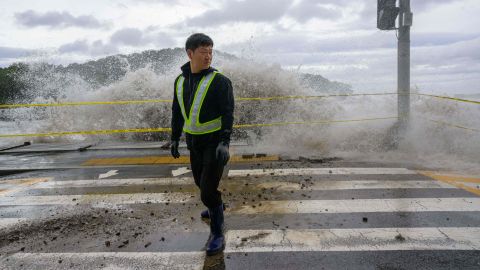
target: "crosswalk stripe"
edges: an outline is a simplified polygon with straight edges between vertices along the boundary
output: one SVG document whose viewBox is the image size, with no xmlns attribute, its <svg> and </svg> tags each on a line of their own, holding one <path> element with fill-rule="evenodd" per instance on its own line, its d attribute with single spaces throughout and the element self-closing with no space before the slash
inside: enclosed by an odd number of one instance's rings
<svg viewBox="0 0 480 270">
<path fill-rule="evenodd" d="M 313 180 L 307 189 L 314 190 L 331 190 L 354 189 L 390 189 L 413 188 L 455 188 L 454 186 L 447 183 L 431 180 L 404 180 L 400 181 L 384 180 L 355 180 L 347 181 L 325 180 Z M 115 187 L 135 185 L 194 185 L 193 178 L 186 177 L 184 178 L 163 178 L 141 179 L 123 179 L 101 180 L 84 180 L 62 181 L 53 181 L 40 183 L 34 186 L 35 189 L 70 188 L 85 187 Z M 219 183 L 223 187 L 228 188 L 233 185 L 248 183 L 252 184 L 256 188 L 273 188 L 279 190 L 300 190 L 304 184 L 287 181 L 262 181 L 261 183 L 249 181 L 237 180 L 230 180 Z"/>
<path fill-rule="evenodd" d="M 345 213 L 368 212 L 415 212 L 446 211 L 480 211 L 480 198 L 398 198 L 394 199 L 366 199 L 344 200 L 296 200 L 274 201 L 261 201 L 253 205 L 245 205 L 229 210 L 235 214 L 268 214 L 307 213 Z"/>
<path fill-rule="evenodd" d="M 326 252 L 337 251 L 341 252 L 364 251 L 434 250 L 480 250 L 480 227 L 434 227 L 425 228 L 419 227 L 417 228 L 376 228 L 342 229 L 264 230 L 230 230 L 226 232 L 226 245 L 224 253 L 228 254 L 237 253 L 278 252 Z M 106 266 L 122 268 L 142 263 L 146 265 L 140 269 L 149 269 L 153 266 L 157 267 L 163 266 L 159 269 L 202 269 L 202 263 L 205 259 L 205 253 L 198 251 L 188 252 L 105 252 L 51 253 L 16 253 L 1 261 L 3 265 L 14 264 L 20 261 L 24 264 L 33 263 L 37 266 L 59 265 L 57 260 L 62 259 L 66 264 L 73 262 L 88 264 L 102 259 Z"/>
<path fill-rule="evenodd" d="M 302 251 L 369 251 L 392 250 L 480 250 L 480 227 L 444 227 L 442 228 L 379 228 L 345 229 L 320 229 L 298 230 L 240 230 L 228 231 L 227 236 L 228 241 L 225 252 L 267 252 Z"/>
<path fill-rule="evenodd" d="M 19 206 L 24 205 L 63 205 L 90 204 L 95 205 L 126 204 L 157 203 L 178 203 L 189 202 L 197 195 L 193 193 L 188 193 L 146 193 L 124 194 L 113 194 L 91 195 L 62 195 L 40 196 L 9 197 L 1 198 L 0 201 L 0 206 L 10 206 L 15 205 Z"/>
<path fill-rule="evenodd" d="M 400 189 L 423 188 L 454 188 L 454 186 L 444 183 L 436 181 L 412 181 L 404 180 L 406 181 L 372 180 L 363 180 L 341 181 L 335 181 L 323 180 L 314 182 L 310 185 L 308 185 L 308 190 L 334 190 L 357 189 Z M 303 188 L 301 187 L 307 188 L 304 184 L 300 183 L 284 182 L 263 182 L 257 185 L 259 187 L 268 189 L 273 188 L 279 190 L 298 190 Z"/>
<path fill-rule="evenodd" d="M 3 229 L 14 225 L 24 221 L 29 220 L 25 218 L 0 218 L 0 229 Z"/>
<path fill-rule="evenodd" d="M 245 205 L 229 210 L 235 213 L 242 214 L 269 213 L 269 214 L 296 213 L 321 213 L 325 212 L 334 213 L 363 212 L 403 212 L 442 211 L 480 211 L 480 198 L 461 198 L 403 198 L 381 199 L 329 200 L 293 200 L 271 201 L 260 201 L 254 205 Z M 199 200 L 195 198 L 197 194 L 189 192 L 174 192 L 172 193 L 149 193 L 115 194 L 67 195 L 30 196 L 4 197 L 0 199 L 0 206 L 53 205 L 68 205 L 85 204 L 100 205 L 104 204 L 108 205 L 129 204 L 160 203 L 187 203 Z"/>
<path fill-rule="evenodd" d="M 332 175 L 341 174 L 416 174 L 416 172 L 409 170 L 405 168 L 281 168 L 279 169 L 258 169 L 236 170 L 229 170 L 228 176 L 232 177 L 237 176 L 261 176 L 274 175 L 278 176 L 293 175 L 311 175 L 334 174 Z"/>
<path fill-rule="evenodd" d="M 103 263 L 103 269 L 147 269 L 198 270 L 203 269 L 203 262 L 205 259 L 205 252 L 90 252 L 86 253 L 16 253 L 0 261 L 2 265 L 16 267 L 20 261 L 24 269 L 66 269 L 70 263 L 81 265 L 83 269 L 94 269 L 99 267 L 99 261 Z M 58 260 L 62 260 L 62 264 L 59 264 Z"/>
<path fill-rule="evenodd" d="M 26 178 L 20 179 L 4 180 L 0 181 L 0 199 L 2 195 L 3 196 L 7 196 L 11 194 L 25 190 L 32 186 L 37 184 L 40 183 L 48 181 L 52 178 L 48 177 L 44 177 L 46 178 Z"/>
<path fill-rule="evenodd" d="M 183 177 L 181 178 L 140 178 L 118 179 L 105 179 L 99 180 L 95 179 L 89 180 L 75 180 L 53 181 L 45 182 L 37 184 L 34 188 L 49 188 L 72 187 L 95 187 L 118 186 L 141 185 L 183 185 L 194 184 L 194 181 L 192 177 Z"/>
</svg>

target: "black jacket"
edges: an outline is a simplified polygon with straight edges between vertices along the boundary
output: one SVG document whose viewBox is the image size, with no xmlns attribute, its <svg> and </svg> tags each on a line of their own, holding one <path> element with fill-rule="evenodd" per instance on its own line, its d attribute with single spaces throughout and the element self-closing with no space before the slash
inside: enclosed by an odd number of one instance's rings
<svg viewBox="0 0 480 270">
<path fill-rule="evenodd" d="M 222 125 L 221 130 L 208 134 L 198 135 L 186 134 L 187 148 L 200 147 L 209 144 L 218 144 L 221 140 L 229 145 L 233 122 L 234 101 L 232 84 L 230 80 L 222 74 L 218 74 L 214 77 L 203 103 L 200 113 L 199 119 L 202 124 L 222 116 Z M 203 76 L 216 70 L 211 67 L 193 75 L 190 68 L 190 61 L 181 67 L 182 74 L 185 78 L 183 96 L 186 112 L 189 112 L 199 83 Z M 184 123 L 184 119 L 181 112 L 176 93 L 176 85 L 180 75 L 175 79 L 174 90 L 174 97 L 172 107 L 172 122 L 171 120 L 172 133 L 171 140 L 179 140 L 181 136 Z"/>
</svg>

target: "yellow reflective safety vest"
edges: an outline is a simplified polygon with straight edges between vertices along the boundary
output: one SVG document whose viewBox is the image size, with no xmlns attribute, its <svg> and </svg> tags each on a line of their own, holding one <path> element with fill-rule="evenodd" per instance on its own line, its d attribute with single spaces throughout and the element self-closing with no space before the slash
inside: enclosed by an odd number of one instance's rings
<svg viewBox="0 0 480 270">
<path fill-rule="evenodd" d="M 197 135 L 211 133 L 220 130 L 222 126 L 221 116 L 205 123 L 200 123 L 199 119 L 201 110 L 205 97 L 214 78 L 219 72 L 215 71 L 207 74 L 201 79 L 198 85 L 197 90 L 194 97 L 193 103 L 191 104 L 190 111 L 188 115 L 186 113 L 183 97 L 184 87 L 184 82 L 185 78 L 182 74 L 177 81 L 176 90 L 177 99 L 179 103 L 183 117 L 185 121 L 184 125 L 183 130 L 186 133 Z"/>
</svg>

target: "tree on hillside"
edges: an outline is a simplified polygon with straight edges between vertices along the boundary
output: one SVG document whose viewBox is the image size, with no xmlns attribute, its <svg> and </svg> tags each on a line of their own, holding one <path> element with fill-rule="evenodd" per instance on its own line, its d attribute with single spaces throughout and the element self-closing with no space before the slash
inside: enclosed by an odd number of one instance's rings
<svg viewBox="0 0 480 270">
<path fill-rule="evenodd" d="M 22 99 L 24 95 L 25 84 L 18 78 L 28 70 L 28 66 L 19 62 L 18 64 L 13 64 L 6 68 L 0 68 L 0 104 L 5 104 L 14 102 L 15 100 Z"/>
</svg>

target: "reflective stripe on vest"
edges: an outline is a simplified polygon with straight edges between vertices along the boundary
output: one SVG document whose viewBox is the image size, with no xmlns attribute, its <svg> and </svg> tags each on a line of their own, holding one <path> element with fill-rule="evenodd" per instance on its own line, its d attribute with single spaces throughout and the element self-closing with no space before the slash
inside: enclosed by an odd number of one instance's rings
<svg viewBox="0 0 480 270">
<path fill-rule="evenodd" d="M 183 92 L 184 88 L 183 86 L 185 78 L 181 75 L 177 81 L 176 90 L 177 97 L 185 123 L 183 129 L 184 132 L 197 135 L 211 133 L 220 130 L 222 125 L 221 120 L 221 116 L 213 120 L 209 121 L 205 123 L 200 123 L 199 118 L 204 99 L 209 89 L 211 83 L 218 72 L 215 71 L 203 76 L 199 84 L 192 104 L 190 110 L 188 117 L 187 118 L 183 97 Z"/>
</svg>

